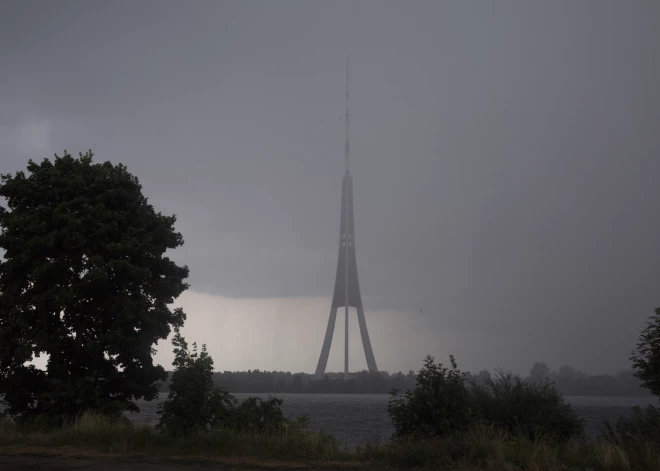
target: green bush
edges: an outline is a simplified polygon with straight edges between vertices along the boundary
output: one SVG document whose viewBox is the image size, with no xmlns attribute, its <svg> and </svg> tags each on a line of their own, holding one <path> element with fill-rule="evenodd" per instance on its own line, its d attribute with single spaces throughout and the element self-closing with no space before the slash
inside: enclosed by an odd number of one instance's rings
<svg viewBox="0 0 660 471">
<path fill-rule="evenodd" d="M 235 408 L 233 412 L 234 416 L 233 421 L 234 429 L 239 432 L 256 433 L 278 433 L 285 429 L 287 421 L 280 408 L 283 402 L 281 399 L 270 397 L 265 401 L 259 398 L 253 397 L 249 397 L 240 402 Z"/>
<path fill-rule="evenodd" d="M 290 422 L 281 411 L 282 400 L 271 396 L 266 401 L 256 397 L 249 397 L 239 402 L 234 396 L 219 388 L 214 388 L 209 406 L 211 411 L 210 426 L 211 430 L 229 430 L 242 433 L 263 433 L 276 434 L 283 431 Z"/>
<path fill-rule="evenodd" d="M 512 374 L 499 372 L 495 380 L 489 378 L 482 383 L 466 381 L 465 375 L 458 370 L 454 357 L 450 356 L 451 369 L 435 363 L 432 357 L 427 356 L 423 367 L 416 376 L 416 387 L 402 395 L 393 390 L 388 406 L 388 411 L 395 428 L 394 439 L 401 439 L 405 437 L 420 438 L 443 437 L 483 426 L 491 427 L 511 437 L 520 437 L 534 441 L 541 437 L 563 442 L 582 437 L 584 433 L 583 422 L 549 382 L 527 382 Z"/>
<path fill-rule="evenodd" d="M 534 440 L 542 436 L 561 442 L 584 436 L 584 424 L 569 404 L 566 404 L 551 382 L 524 381 L 518 376 L 498 371 L 495 379 L 487 379 L 482 385 L 472 381 L 470 392 L 470 406 L 476 420 L 492 425 L 512 436 L 522 436 Z"/>
<path fill-rule="evenodd" d="M 187 436 L 212 431 L 228 430 L 239 433 L 276 434 L 284 431 L 289 423 L 281 411 L 282 400 L 270 397 L 265 401 L 259 398 L 252 397 L 239 401 L 225 390 L 213 386 L 212 378 L 213 372 L 213 360 L 208 354 L 204 345 L 200 354 L 193 343 L 193 352 L 189 352 L 188 345 L 177 328 L 173 340 L 175 357 L 169 396 L 158 408 L 159 420 L 156 428 L 169 435 L 178 436 Z"/>
<path fill-rule="evenodd" d="M 175 357 L 173 364 L 175 368 L 171 380 L 170 391 L 167 398 L 158 408 L 159 421 L 156 428 L 168 434 L 176 436 L 186 436 L 198 432 L 207 430 L 213 419 L 213 412 L 212 401 L 215 397 L 212 379 L 213 369 L 213 359 L 208 355 L 205 344 L 199 355 L 195 344 L 192 353 L 189 351 L 187 343 L 176 327 L 173 341 Z"/>
<path fill-rule="evenodd" d="M 400 395 L 398 390 L 393 390 L 387 407 L 395 429 L 394 438 L 401 438 L 406 436 L 427 437 L 441 436 L 460 430 L 464 430 L 470 424 L 471 416 L 469 405 L 469 392 L 465 385 L 464 374 L 459 371 L 453 356 L 450 356 L 451 369 L 444 367 L 440 364 L 435 364 L 433 357 L 427 356 L 424 361 L 424 366 L 416 376 L 416 387 Z"/>
<path fill-rule="evenodd" d="M 236 398 L 225 390 L 215 386 L 210 393 L 208 408 L 208 419 L 210 430 L 235 429 L 235 409 L 238 402 Z"/>
</svg>

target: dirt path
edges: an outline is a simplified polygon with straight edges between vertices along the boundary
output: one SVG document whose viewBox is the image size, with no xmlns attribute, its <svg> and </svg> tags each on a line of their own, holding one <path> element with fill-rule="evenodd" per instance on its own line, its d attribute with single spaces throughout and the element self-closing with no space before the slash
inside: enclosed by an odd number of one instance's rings
<svg viewBox="0 0 660 471">
<path fill-rule="evenodd" d="M 155 471 L 169 471 L 189 469 L 229 469 L 226 467 L 209 467 L 198 464 L 188 465 L 181 463 L 170 464 L 162 463 L 145 463 L 118 459 L 100 458 L 74 458 L 52 457 L 41 457 L 21 455 L 13 455 L 9 456 L 0 456 L 0 469 L 7 471 L 31 470 L 36 471 L 62 471 L 85 470 L 110 471 L 115 470 L 127 471 L 132 470 Z"/>
<path fill-rule="evenodd" d="M 66 471 L 83 470 L 106 471 L 127 471 L 131 470 L 144 471 L 154 471 L 213 470 L 268 471 L 282 470 L 291 471 L 310 471 L 318 469 L 325 471 L 344 471 L 360 469 L 366 471 L 365 468 L 341 465 L 332 468 L 308 466 L 294 463 L 241 460 L 237 459 L 211 459 L 207 460 L 182 458 L 163 460 L 151 457 L 141 456 L 122 457 L 114 456 L 99 456 L 68 451 L 63 453 L 41 452 L 35 450 L 27 454 L 0 454 L 0 471 L 11 471 L 27 470 L 36 471 Z"/>
</svg>

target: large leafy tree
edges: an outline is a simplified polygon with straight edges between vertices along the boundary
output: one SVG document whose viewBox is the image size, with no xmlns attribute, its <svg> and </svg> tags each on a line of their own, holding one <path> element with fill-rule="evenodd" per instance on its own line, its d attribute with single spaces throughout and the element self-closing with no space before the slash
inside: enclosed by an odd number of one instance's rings
<svg viewBox="0 0 660 471">
<path fill-rule="evenodd" d="M 655 313 L 649 320 L 645 329 L 641 332 L 637 347 L 637 351 L 633 353 L 631 358 L 635 372 L 635 376 L 641 380 L 644 387 L 648 389 L 656 396 L 660 396 L 660 308 L 656 308 Z"/>
<path fill-rule="evenodd" d="M 5 252 L 0 267 L 0 390 L 10 414 L 25 417 L 35 414 L 69 418 L 84 410 L 118 416 L 123 410 L 138 411 L 135 399 L 153 399 L 158 393 L 158 382 L 167 378 L 164 368 L 153 364 L 154 345 L 169 335 L 171 327 L 182 326 L 186 316 L 181 308 L 171 310 L 169 306 L 187 287 L 188 268 L 178 266 L 163 254 L 183 244 L 182 235 L 174 230 L 175 217 L 156 212 L 143 195 L 137 178 L 129 173 L 125 166 L 93 163 L 91 151 L 75 159 L 65 151 L 64 155 L 36 163 L 30 159 L 26 172 L 1 175 L 0 194 L 6 201 L 7 208 L 0 207 L 0 246 Z M 46 372 L 31 366 L 29 361 L 44 354 L 48 357 Z"/>
</svg>

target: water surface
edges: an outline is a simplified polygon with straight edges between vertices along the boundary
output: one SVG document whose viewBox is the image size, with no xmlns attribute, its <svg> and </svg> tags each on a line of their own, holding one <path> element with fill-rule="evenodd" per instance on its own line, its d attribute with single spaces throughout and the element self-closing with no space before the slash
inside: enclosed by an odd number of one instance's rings
<svg viewBox="0 0 660 471">
<path fill-rule="evenodd" d="M 345 444 L 354 446 L 369 441 L 378 441 L 383 442 L 389 440 L 393 432 L 393 427 L 387 412 L 388 394 L 304 394 L 282 393 L 274 395 L 283 400 L 282 409 L 285 415 L 295 416 L 305 414 L 310 417 L 310 428 L 316 430 L 321 429 L 336 436 Z M 632 406 L 638 405 L 657 404 L 656 398 L 623 397 L 600 397 L 568 396 L 564 399 L 572 405 L 578 414 L 585 419 L 587 435 L 595 437 L 605 419 L 612 421 L 621 416 L 628 416 Z M 132 420 L 142 423 L 153 424 L 157 421 L 156 407 L 158 403 L 167 397 L 162 393 L 157 401 L 138 403 L 142 413 L 129 416 Z M 240 399 L 251 396 L 267 398 L 267 394 L 234 393 Z"/>
</svg>

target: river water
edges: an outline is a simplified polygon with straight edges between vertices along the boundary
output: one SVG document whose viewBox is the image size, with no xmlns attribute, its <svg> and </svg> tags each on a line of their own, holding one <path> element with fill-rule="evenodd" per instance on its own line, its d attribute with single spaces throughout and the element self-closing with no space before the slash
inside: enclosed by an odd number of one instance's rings
<svg viewBox="0 0 660 471">
<path fill-rule="evenodd" d="M 393 434 L 393 427 L 387 412 L 387 403 L 390 395 L 382 394 L 369 395 L 363 394 L 290 394 L 282 393 L 275 396 L 283 400 L 282 410 L 286 416 L 306 414 L 310 417 L 310 428 L 314 430 L 321 429 L 335 436 L 345 444 L 353 446 L 369 441 L 387 442 Z M 605 419 L 613 421 L 620 416 L 628 416 L 632 407 L 637 405 L 658 404 L 654 397 L 643 398 L 613 397 L 574 397 L 568 396 L 564 399 L 572 405 L 578 414 L 585 419 L 587 433 L 591 438 L 597 435 Z M 134 422 L 153 424 L 157 421 L 156 407 L 159 402 L 166 398 L 166 394 L 161 394 L 159 400 L 150 402 L 137 402 L 142 411 L 138 414 L 128 415 Z M 234 393 L 240 399 L 252 396 L 267 398 L 267 394 Z"/>
</svg>

